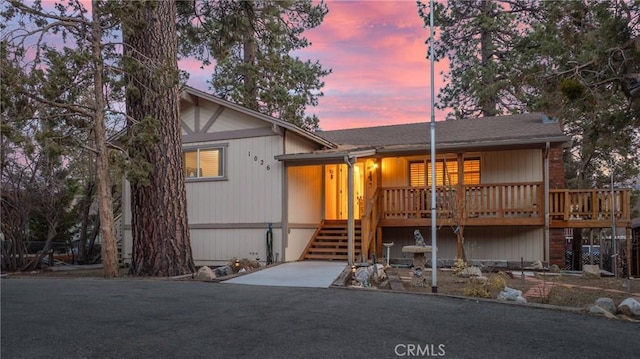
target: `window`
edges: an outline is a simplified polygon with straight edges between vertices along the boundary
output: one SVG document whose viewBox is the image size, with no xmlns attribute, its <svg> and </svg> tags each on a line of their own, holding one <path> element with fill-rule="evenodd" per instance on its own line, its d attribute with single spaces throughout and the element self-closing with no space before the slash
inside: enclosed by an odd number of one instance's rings
<svg viewBox="0 0 640 359">
<path fill-rule="evenodd" d="M 459 177 L 458 174 L 458 165 L 456 160 L 436 160 L 436 186 L 451 185 L 457 185 Z M 415 187 L 425 187 L 425 178 L 427 186 L 431 186 L 431 165 L 430 161 L 424 161 L 422 162 L 410 162 L 410 186 Z M 464 184 L 480 184 L 480 159 L 465 159 L 463 164 L 464 168 Z M 427 170 L 425 174 L 425 166 Z"/>
<path fill-rule="evenodd" d="M 224 177 L 224 148 L 204 148 L 202 149 L 195 149 L 185 150 L 184 154 L 185 170 L 185 174 L 186 178 L 219 178 Z"/>
</svg>

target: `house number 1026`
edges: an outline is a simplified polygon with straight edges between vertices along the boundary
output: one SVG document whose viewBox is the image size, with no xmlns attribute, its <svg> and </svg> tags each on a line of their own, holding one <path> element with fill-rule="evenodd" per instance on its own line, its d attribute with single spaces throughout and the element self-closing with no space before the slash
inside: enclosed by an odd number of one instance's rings
<svg viewBox="0 0 640 359">
<path fill-rule="evenodd" d="M 262 159 L 258 159 L 260 158 L 256 155 L 253 155 L 253 161 L 257 163 L 259 162 L 259 166 L 260 165 L 264 166 L 265 165 L 265 161 Z M 268 172 L 271 168 L 271 167 L 268 163 L 265 168 Z M 249 151 L 248 154 L 249 157 L 252 157 L 251 151 Z"/>
</svg>

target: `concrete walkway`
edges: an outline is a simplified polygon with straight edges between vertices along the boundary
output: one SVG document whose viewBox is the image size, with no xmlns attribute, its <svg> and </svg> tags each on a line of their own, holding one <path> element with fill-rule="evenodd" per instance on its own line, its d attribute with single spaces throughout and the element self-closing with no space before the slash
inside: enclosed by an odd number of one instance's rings
<svg viewBox="0 0 640 359">
<path fill-rule="evenodd" d="M 298 262 L 291 262 L 285 263 L 234 278 L 223 282 L 224 283 L 267 286 L 300 287 L 328 288 L 347 266 L 347 262 L 317 261 L 302 261 Z"/>
</svg>

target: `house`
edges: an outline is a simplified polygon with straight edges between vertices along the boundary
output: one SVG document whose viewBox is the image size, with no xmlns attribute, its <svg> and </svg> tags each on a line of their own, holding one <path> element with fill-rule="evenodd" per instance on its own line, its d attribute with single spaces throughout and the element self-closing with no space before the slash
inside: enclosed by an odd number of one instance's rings
<svg viewBox="0 0 640 359">
<path fill-rule="evenodd" d="M 185 165 L 185 180 L 192 251 L 196 265 L 215 265 L 228 263 L 231 258 L 242 258 L 267 260 L 266 245 L 267 233 L 271 227 L 270 235 L 273 261 L 297 259 L 287 253 L 287 205 L 287 177 L 285 165 L 273 157 L 287 153 L 307 152 L 334 147 L 332 143 L 312 133 L 302 130 L 291 124 L 256 112 L 187 86 L 181 94 L 180 107 Z M 123 192 L 123 260 L 130 263 L 132 246 L 130 196 L 129 184 L 125 181 Z"/>
<path fill-rule="evenodd" d="M 186 88 L 180 97 L 188 210 L 193 254 L 197 265 L 214 265 L 226 263 L 232 258 L 286 261 L 317 259 L 356 261 L 374 254 L 383 256 L 383 242 L 394 242 L 390 258 L 402 258 L 401 246 L 413 243 L 413 231 L 418 228 L 429 242 L 432 210 L 430 189 L 429 123 L 420 123 L 311 133 L 272 117 L 266 116 L 192 88 Z M 455 228 L 464 228 L 465 250 L 469 258 L 494 261 L 540 261 L 565 265 L 565 228 L 609 228 L 613 215 L 619 228 L 630 238 L 630 191 L 625 189 L 603 190 L 568 190 L 564 188 L 563 150 L 571 144 L 557 122 L 540 113 L 436 122 L 436 208 L 439 258 L 452 260 L 457 255 Z M 131 237 L 130 212 L 125 205 L 124 218 L 125 261 L 130 260 Z M 128 203 L 128 188 L 124 188 L 124 203 Z M 268 253 L 267 236 L 271 238 L 271 249 Z"/>
</svg>

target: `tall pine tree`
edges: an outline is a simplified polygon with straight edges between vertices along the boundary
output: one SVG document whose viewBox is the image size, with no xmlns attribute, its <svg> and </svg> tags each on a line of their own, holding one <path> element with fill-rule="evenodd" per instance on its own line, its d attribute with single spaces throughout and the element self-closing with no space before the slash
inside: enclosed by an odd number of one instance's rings
<svg viewBox="0 0 640 359">
<path fill-rule="evenodd" d="M 609 184 L 609 171 L 614 170 L 616 182 L 625 182 L 638 174 L 640 138 L 640 49 L 640 3 L 631 1 L 586 1 L 552 2 L 543 1 L 538 3 L 535 15 L 537 20 L 526 39 L 528 51 L 522 53 L 523 83 L 528 90 L 524 98 L 530 110 L 544 112 L 562 121 L 566 133 L 573 137 L 573 146 L 567 154 L 567 162 L 569 170 L 568 186 L 586 188 Z"/>
<path fill-rule="evenodd" d="M 435 22 L 438 32 L 434 44 L 436 60 L 447 58 L 449 63 L 449 71 L 444 74 L 445 85 L 438 96 L 437 108 L 453 110 L 449 115 L 456 119 L 483 116 L 490 116 L 521 111 L 524 105 L 519 100 L 520 89 L 517 83 L 511 80 L 511 76 L 517 76 L 518 50 L 523 33 L 527 31 L 526 4 L 520 0 L 511 1 L 471 0 L 469 1 L 448 1 L 445 6 L 436 2 L 434 12 Z M 428 28 L 429 24 L 428 6 L 418 0 L 418 12 Z"/>
<path fill-rule="evenodd" d="M 2 42 L 3 58 L 11 68 L 21 70 L 3 72 L 3 90 L 11 91 L 29 111 L 34 119 L 44 124 L 55 122 L 58 129 L 64 124 L 65 133 L 54 135 L 61 155 L 66 155 L 79 148 L 90 151 L 96 158 L 98 182 L 98 200 L 102 243 L 101 252 L 105 278 L 115 277 L 118 273 L 117 256 L 110 174 L 106 124 L 110 110 L 105 92 L 108 85 L 107 67 L 104 61 L 112 61 L 114 45 L 104 40 L 113 34 L 114 16 L 104 8 L 109 8 L 110 2 L 94 1 L 91 15 L 80 1 L 70 1 L 66 4 L 54 4 L 52 8 L 44 9 L 41 2 L 28 3 L 16 0 L 9 0 L 0 15 L 5 19 Z M 72 162 L 71 155 L 59 163 L 66 165 Z M 50 151 L 52 145 L 48 142 L 40 151 Z M 27 51 L 29 46 L 36 50 L 32 54 Z M 46 130 L 43 136 L 51 136 Z M 19 117 L 11 121 L 21 121 Z"/>
<path fill-rule="evenodd" d="M 258 1 L 242 0 L 197 0 L 190 6 L 181 3 L 182 20 L 181 33 L 187 41 L 180 45 L 184 51 L 206 62 L 216 60 L 211 83 L 214 93 L 225 99 L 292 123 L 309 130 L 318 129 L 318 118 L 314 115 L 308 116 L 305 112 L 308 106 L 316 106 L 324 83 L 321 79 L 332 71 L 323 68 L 318 61 L 304 61 L 291 54 L 310 45 L 309 41 L 301 34 L 305 31 L 319 26 L 328 10 L 323 1 L 316 3 L 311 0 L 262 0 Z"/>
<path fill-rule="evenodd" d="M 133 140 L 129 153 L 131 158 L 139 158 L 149 165 L 146 170 L 131 178 L 131 202 L 133 243 L 132 274 L 142 276 L 173 276 L 195 272 L 190 243 L 190 234 L 188 226 L 179 111 L 179 75 L 177 63 L 176 1 L 125 1 L 129 13 L 123 22 L 124 56 L 127 72 L 127 85 L 126 103 L 129 119 L 128 134 Z"/>
<path fill-rule="evenodd" d="M 436 26 L 439 30 L 435 47 L 438 58 L 448 57 L 451 69 L 444 76 L 446 84 L 439 95 L 438 108 L 451 109 L 455 118 L 484 116 L 532 111 L 541 111 L 561 120 L 565 132 L 573 138 L 573 145 L 566 157 L 568 185 L 574 187 L 591 187 L 608 183 L 609 168 L 614 170 L 617 182 L 623 182 L 637 176 L 638 168 L 640 88 L 640 23 L 640 3 L 632 0 L 602 1 L 475 0 L 460 2 L 451 2 L 435 7 Z M 419 15 L 428 23 L 428 9 L 424 3 L 418 2 Z"/>
</svg>

